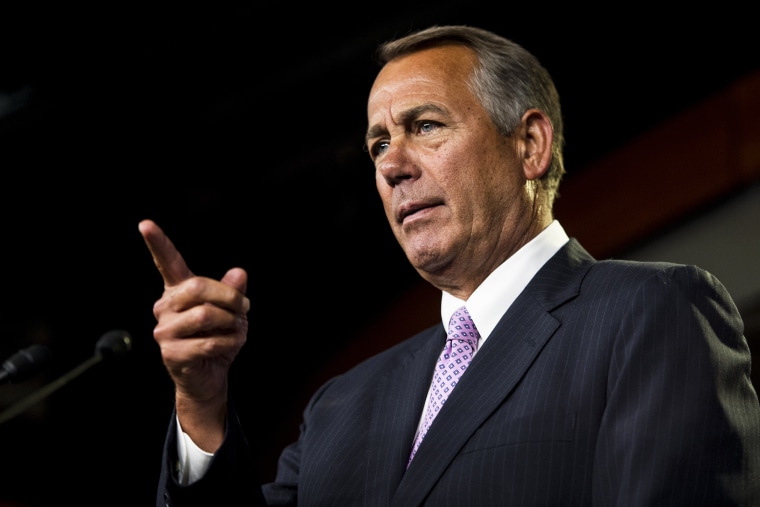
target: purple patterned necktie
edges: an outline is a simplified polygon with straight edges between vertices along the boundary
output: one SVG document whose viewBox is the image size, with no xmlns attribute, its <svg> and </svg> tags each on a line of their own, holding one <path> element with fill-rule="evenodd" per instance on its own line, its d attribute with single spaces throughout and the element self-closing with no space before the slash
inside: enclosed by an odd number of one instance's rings
<svg viewBox="0 0 760 507">
<path fill-rule="evenodd" d="M 410 463 L 436 415 L 468 366 L 477 347 L 480 335 L 466 308 L 462 306 L 451 317 L 448 328 L 448 337 L 444 348 L 437 362 L 430 391 L 430 397 L 423 423 L 412 450 L 408 464 Z"/>
</svg>

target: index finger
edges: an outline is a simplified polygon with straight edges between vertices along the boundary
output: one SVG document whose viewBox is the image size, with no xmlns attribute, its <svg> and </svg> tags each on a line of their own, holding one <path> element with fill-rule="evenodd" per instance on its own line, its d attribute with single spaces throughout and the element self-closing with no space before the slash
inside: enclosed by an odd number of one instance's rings
<svg viewBox="0 0 760 507">
<path fill-rule="evenodd" d="M 147 246 L 150 251 L 154 262 L 164 281 L 165 286 L 173 286 L 193 276 L 181 255 L 172 242 L 159 226 L 151 220 L 147 219 L 141 221 L 138 225 L 139 230 Z"/>
</svg>

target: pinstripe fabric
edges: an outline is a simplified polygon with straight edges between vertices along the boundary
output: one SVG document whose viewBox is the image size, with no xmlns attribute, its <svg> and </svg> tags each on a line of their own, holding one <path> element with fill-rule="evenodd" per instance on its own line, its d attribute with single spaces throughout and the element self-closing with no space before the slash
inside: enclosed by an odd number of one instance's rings
<svg viewBox="0 0 760 507">
<path fill-rule="evenodd" d="M 404 471 L 434 363 L 445 336 L 439 324 L 364 362 L 322 387 L 306 407 L 300 440 L 283 452 L 276 482 L 262 488 L 270 505 L 411 507 L 420 506 L 687 506 L 760 505 L 760 407 L 749 379 L 750 358 L 739 315 L 724 288 L 712 276 L 694 267 L 617 261 L 595 261 L 572 239 L 534 278 L 498 324 L 439 413 L 408 469 Z M 234 460 L 218 459 L 212 466 L 212 479 L 197 487 L 220 486 Z M 170 495 L 183 493 L 169 484 Z"/>
</svg>

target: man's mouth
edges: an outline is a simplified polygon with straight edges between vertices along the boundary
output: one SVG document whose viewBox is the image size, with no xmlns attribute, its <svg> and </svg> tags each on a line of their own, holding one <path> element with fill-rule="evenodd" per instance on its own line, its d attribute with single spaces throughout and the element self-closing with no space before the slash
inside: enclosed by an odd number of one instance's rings
<svg viewBox="0 0 760 507">
<path fill-rule="evenodd" d="M 397 219 L 399 223 L 403 223 L 410 217 L 424 211 L 432 208 L 440 204 L 436 202 L 414 202 L 406 204 L 400 206 L 397 211 Z"/>
</svg>

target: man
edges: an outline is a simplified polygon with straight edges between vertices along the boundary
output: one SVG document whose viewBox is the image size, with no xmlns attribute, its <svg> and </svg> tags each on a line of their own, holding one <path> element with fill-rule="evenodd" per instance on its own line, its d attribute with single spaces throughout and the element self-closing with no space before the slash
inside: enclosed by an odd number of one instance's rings
<svg viewBox="0 0 760 507">
<path fill-rule="evenodd" d="M 423 278 L 442 291 L 442 322 L 367 360 L 323 385 L 306 406 L 299 439 L 282 452 L 274 484 L 256 486 L 247 444 L 228 396 L 228 370 L 247 338 L 247 273 L 234 267 L 219 281 L 195 276 L 155 222 L 142 221 L 139 228 L 165 281 L 165 292 L 153 309 L 158 322 L 154 332 L 165 364 L 176 386 L 176 409 L 166 440 L 156 505 L 375 505 L 379 506 L 632 505 L 760 505 L 760 405 L 750 381 L 750 356 L 739 314 L 721 282 L 695 266 L 594 260 L 553 218 L 552 207 L 562 175 L 562 121 L 558 95 L 547 71 L 523 48 L 482 29 L 438 26 L 384 45 L 378 53 L 383 64 L 369 94 L 366 145 L 376 169 L 376 183 L 390 226 L 412 265 Z M 463 342 L 448 349 L 446 328 L 453 313 L 460 327 L 450 332 Z M 451 364 L 450 380 L 437 378 Z M 443 347 L 446 361 L 435 365 Z"/>
</svg>

